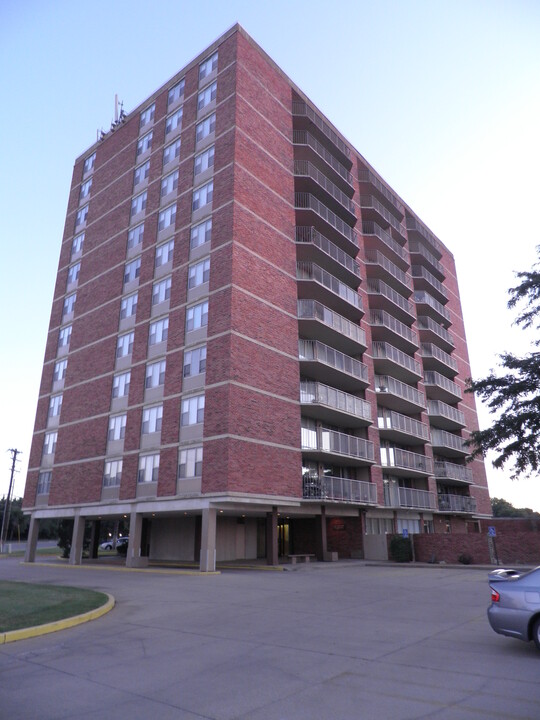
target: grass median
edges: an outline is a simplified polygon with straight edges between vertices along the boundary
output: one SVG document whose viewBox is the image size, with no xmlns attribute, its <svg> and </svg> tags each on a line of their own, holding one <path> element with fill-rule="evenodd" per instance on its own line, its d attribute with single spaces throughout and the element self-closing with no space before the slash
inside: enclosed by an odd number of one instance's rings
<svg viewBox="0 0 540 720">
<path fill-rule="evenodd" d="M 4 633 L 54 622 L 92 611 L 104 605 L 108 601 L 108 596 L 101 592 L 79 588 L 28 583 L 0 581 L 0 632 Z"/>
</svg>

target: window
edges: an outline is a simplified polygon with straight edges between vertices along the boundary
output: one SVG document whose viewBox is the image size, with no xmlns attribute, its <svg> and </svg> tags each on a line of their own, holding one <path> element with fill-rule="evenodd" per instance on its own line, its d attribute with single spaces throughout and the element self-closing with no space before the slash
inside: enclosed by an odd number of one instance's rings
<svg viewBox="0 0 540 720">
<path fill-rule="evenodd" d="M 43 455 L 49 455 L 54 454 L 56 446 L 57 440 L 57 432 L 53 432 L 47 433 L 45 435 L 43 447 Z"/>
<path fill-rule="evenodd" d="M 129 392 L 131 371 L 128 372 L 116 374 L 113 379 L 113 385 L 112 396 L 113 398 L 122 397 L 128 396 Z"/>
<path fill-rule="evenodd" d="M 196 142 L 200 142 L 210 134 L 215 132 L 216 115 L 217 114 L 213 113 L 207 117 L 196 126 Z"/>
<path fill-rule="evenodd" d="M 194 376 L 205 372 L 206 368 L 206 354 L 207 350 L 206 345 L 184 352 L 184 360 L 183 373 L 184 377 Z"/>
<path fill-rule="evenodd" d="M 58 346 L 59 349 L 68 346 L 69 344 L 72 331 L 72 326 L 70 325 L 61 329 L 59 333 Z"/>
<path fill-rule="evenodd" d="M 151 149 L 153 136 L 153 132 L 151 131 L 140 138 L 137 144 L 137 148 L 136 155 L 138 156 L 142 154 Z"/>
<path fill-rule="evenodd" d="M 89 178 L 89 179 L 82 183 L 80 188 L 80 192 L 79 201 L 80 202 L 88 196 L 90 192 L 92 184 L 92 178 Z"/>
<path fill-rule="evenodd" d="M 181 425 L 184 426 L 199 424 L 204 421 L 204 414 L 205 396 L 202 394 L 182 400 L 181 411 Z"/>
<path fill-rule="evenodd" d="M 76 293 L 73 293 L 65 297 L 63 308 L 63 316 L 67 315 L 73 312 L 76 299 Z"/>
<path fill-rule="evenodd" d="M 155 103 L 150 106 L 140 113 L 140 127 L 141 129 L 154 120 L 155 108 Z"/>
<path fill-rule="evenodd" d="M 168 336 L 168 329 L 169 321 L 168 317 L 166 317 L 154 322 L 150 324 L 149 329 L 149 345 L 153 345 L 162 342 L 166 341 Z"/>
<path fill-rule="evenodd" d="M 194 169 L 194 174 L 195 176 L 214 166 L 214 147 L 213 145 L 207 149 L 203 152 L 195 156 Z"/>
<path fill-rule="evenodd" d="M 171 276 L 153 284 L 153 288 L 152 297 L 152 306 L 163 302 L 170 298 L 171 290 Z"/>
<path fill-rule="evenodd" d="M 89 156 L 85 159 L 83 169 L 83 174 L 85 174 L 92 171 L 94 168 L 96 156 L 95 152 Z"/>
<path fill-rule="evenodd" d="M 131 282 L 139 277 L 140 273 L 141 262 L 141 258 L 138 257 L 133 260 L 126 263 L 124 273 L 124 284 Z"/>
<path fill-rule="evenodd" d="M 160 245 L 156 247 L 155 262 L 155 267 L 159 267 L 168 263 L 172 261 L 173 254 L 174 248 L 174 240 L 169 240 L 169 241 Z"/>
<path fill-rule="evenodd" d="M 186 332 L 208 325 L 208 301 L 195 305 L 187 309 L 186 316 Z"/>
<path fill-rule="evenodd" d="M 158 219 L 158 231 L 163 230 L 172 225 L 174 225 L 176 217 L 176 204 L 170 206 L 159 212 Z"/>
<path fill-rule="evenodd" d="M 59 415 L 61 410 L 62 402 L 62 394 L 60 394 L 51 396 L 49 406 L 49 411 L 48 413 L 49 417 L 54 417 Z"/>
<path fill-rule="evenodd" d="M 131 211 L 131 217 L 145 210 L 147 201 L 147 190 L 132 198 Z"/>
<path fill-rule="evenodd" d="M 75 227 L 77 227 L 85 223 L 86 222 L 89 206 L 88 204 L 83 207 L 83 208 L 79 209 L 76 216 Z"/>
<path fill-rule="evenodd" d="M 214 82 L 210 85 L 209 85 L 200 92 L 199 91 L 197 108 L 199 112 L 210 103 L 216 99 L 217 89 L 217 82 Z"/>
<path fill-rule="evenodd" d="M 121 481 L 122 467 L 123 460 L 119 459 L 115 460 L 106 461 L 104 466 L 103 487 L 112 487 L 119 486 Z"/>
<path fill-rule="evenodd" d="M 213 72 L 217 68 L 218 60 L 218 52 L 215 52 L 212 56 L 200 64 L 199 69 L 199 82 L 203 80 L 207 76 Z"/>
<path fill-rule="evenodd" d="M 80 261 L 69 267 L 67 279 L 67 284 L 70 285 L 78 281 L 80 270 L 80 265 L 81 267 Z"/>
<path fill-rule="evenodd" d="M 72 246 L 71 251 L 72 256 L 81 251 L 84 243 L 85 233 L 80 233 L 79 235 L 75 236 L 72 242 Z"/>
<path fill-rule="evenodd" d="M 146 370 L 145 387 L 148 389 L 158 387 L 164 385 L 166 365 L 166 360 L 161 360 L 147 365 Z"/>
<path fill-rule="evenodd" d="M 108 441 L 115 441 L 124 439 L 125 435 L 125 431 L 127 418 L 127 414 L 122 414 L 120 415 L 112 416 L 109 421 L 108 434 Z"/>
<path fill-rule="evenodd" d="M 148 455 L 140 456 L 139 460 L 138 481 L 139 483 L 148 482 L 157 482 L 159 473 L 159 454 Z"/>
<path fill-rule="evenodd" d="M 164 148 L 163 159 L 163 164 L 164 166 L 173 160 L 179 157 L 180 153 L 181 145 L 181 139 L 179 138 Z"/>
<path fill-rule="evenodd" d="M 152 407 L 143 409 L 142 424 L 142 434 L 148 434 L 162 431 L 161 430 L 162 424 L 163 408 L 162 404 Z"/>
<path fill-rule="evenodd" d="M 210 264 L 210 258 L 205 258 L 205 259 L 190 266 L 189 265 L 188 278 L 188 289 L 194 288 L 209 280 Z"/>
<path fill-rule="evenodd" d="M 211 218 L 193 227 L 191 231 L 191 239 L 190 243 L 191 249 L 193 249 L 211 240 L 212 226 L 212 220 Z"/>
<path fill-rule="evenodd" d="M 66 372 L 67 368 L 67 363 L 68 363 L 67 359 L 63 359 L 56 362 L 55 364 L 53 378 L 54 382 L 61 381 L 65 379 Z"/>
<path fill-rule="evenodd" d="M 168 106 L 170 106 L 179 100 L 184 94 L 185 84 L 185 80 L 183 79 L 177 84 L 169 89 L 168 96 Z"/>
<path fill-rule="evenodd" d="M 183 109 L 181 106 L 178 110 L 168 117 L 166 121 L 165 134 L 166 136 L 178 128 L 179 130 L 182 127 Z"/>
<path fill-rule="evenodd" d="M 121 309 L 120 318 L 124 319 L 135 315 L 136 313 L 138 297 L 138 293 L 134 293 L 122 299 L 121 305 Z"/>
<path fill-rule="evenodd" d="M 148 178 L 150 165 L 150 160 L 147 160 L 146 162 L 136 168 L 134 172 L 134 188 L 144 180 Z"/>
<path fill-rule="evenodd" d="M 38 495 L 42 495 L 49 494 L 52 474 L 51 470 L 46 472 L 40 472 L 38 477 L 37 492 Z"/>
<path fill-rule="evenodd" d="M 195 211 L 200 208 L 212 202 L 213 196 L 213 181 L 210 182 L 202 186 L 193 192 L 192 210 Z"/>
<path fill-rule="evenodd" d="M 179 460 L 179 468 L 178 475 L 179 479 L 195 477 L 200 477 L 202 474 L 203 447 L 196 447 L 180 451 Z"/>
<path fill-rule="evenodd" d="M 161 198 L 177 189 L 178 183 L 179 171 L 175 169 L 175 171 L 166 176 L 162 179 L 161 186 Z"/>
<path fill-rule="evenodd" d="M 128 249 L 131 249 L 142 243 L 143 239 L 144 231 L 144 223 L 142 223 L 133 228 L 129 230 L 128 235 L 128 241 L 127 245 Z"/>
<path fill-rule="evenodd" d="M 119 336 L 117 341 L 116 356 L 117 358 L 126 357 L 132 353 L 134 338 L 134 331 Z"/>
</svg>

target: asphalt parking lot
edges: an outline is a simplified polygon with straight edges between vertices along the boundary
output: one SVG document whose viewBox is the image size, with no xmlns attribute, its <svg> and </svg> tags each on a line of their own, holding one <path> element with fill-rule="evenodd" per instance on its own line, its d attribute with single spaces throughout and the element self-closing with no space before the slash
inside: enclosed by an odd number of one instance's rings
<svg viewBox="0 0 540 720">
<path fill-rule="evenodd" d="M 405 719 L 470 720 L 482 718 L 540 718 L 540 655 L 533 645 L 498 636 L 489 628 L 485 614 L 489 596 L 485 570 L 469 568 L 370 566 L 357 562 L 302 566 L 296 573 L 235 570 L 207 576 L 149 572 L 135 572 L 89 567 L 23 565 L 18 558 L 0 559 L 0 578 L 90 587 L 115 595 L 116 609 L 96 621 L 45 636 L 0 646 L 0 717 L 12 720 L 55 720 L 77 718 L 166 720 L 224 719 L 277 720 Z"/>
</svg>

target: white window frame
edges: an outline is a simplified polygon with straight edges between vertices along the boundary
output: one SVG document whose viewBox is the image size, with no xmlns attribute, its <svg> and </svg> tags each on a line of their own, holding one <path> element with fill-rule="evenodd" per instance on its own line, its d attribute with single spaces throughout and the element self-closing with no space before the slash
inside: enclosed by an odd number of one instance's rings
<svg viewBox="0 0 540 720">
<path fill-rule="evenodd" d="M 168 316 L 152 322 L 149 326 L 149 337 L 148 344 L 151 346 L 162 342 L 166 342 L 168 337 L 169 318 Z"/>
<path fill-rule="evenodd" d="M 122 440 L 125 438 L 125 434 L 127 421 L 127 413 L 121 413 L 123 414 L 114 415 L 109 418 L 109 421 L 107 438 L 109 442 Z"/>
<path fill-rule="evenodd" d="M 215 81 L 207 86 L 199 92 L 198 96 L 197 105 L 197 109 L 199 113 L 202 110 L 209 104 L 216 99 L 217 93 L 217 81 Z"/>
<path fill-rule="evenodd" d="M 90 192 L 92 186 L 93 178 L 91 177 L 82 183 L 80 187 L 79 202 L 87 198 Z"/>
<path fill-rule="evenodd" d="M 193 191 L 192 207 L 192 211 L 195 211 L 213 202 L 213 179 L 207 183 L 201 186 Z"/>
<path fill-rule="evenodd" d="M 55 417 L 60 415 L 62 404 L 63 396 L 60 392 L 60 394 L 52 395 L 50 398 L 48 414 L 48 417 Z"/>
<path fill-rule="evenodd" d="M 179 137 L 171 143 L 164 148 L 163 155 L 163 167 L 174 160 L 179 157 L 181 149 L 181 138 Z"/>
<path fill-rule="evenodd" d="M 176 190 L 178 186 L 179 170 L 177 169 L 167 175 L 162 179 L 161 184 L 161 188 L 160 192 L 161 198 L 165 196 Z"/>
<path fill-rule="evenodd" d="M 191 396 L 182 400 L 181 409 L 181 426 L 185 427 L 204 423 L 205 394 L 203 394 Z"/>
<path fill-rule="evenodd" d="M 89 204 L 87 204 L 81 208 L 77 211 L 75 223 L 76 228 L 86 223 L 89 208 Z"/>
<path fill-rule="evenodd" d="M 84 244 L 85 234 L 84 232 L 77 234 L 73 239 L 71 249 L 71 257 L 79 252 L 81 252 Z"/>
<path fill-rule="evenodd" d="M 176 220 L 176 203 L 167 207 L 160 211 L 158 215 L 158 231 L 161 231 L 172 225 L 174 225 Z"/>
<path fill-rule="evenodd" d="M 183 377 L 192 377 L 206 372 L 206 364 L 207 346 L 203 345 L 184 352 L 183 373 Z"/>
<path fill-rule="evenodd" d="M 66 296 L 64 300 L 63 310 L 62 314 L 63 316 L 73 313 L 77 295 L 76 291 Z"/>
<path fill-rule="evenodd" d="M 184 95 L 185 87 L 185 79 L 182 79 L 175 85 L 169 89 L 168 94 L 168 98 L 167 103 L 168 107 L 169 107 L 180 99 Z"/>
<path fill-rule="evenodd" d="M 124 271 L 124 280 L 123 278 L 124 285 L 134 281 L 140 276 L 141 262 L 141 257 L 139 256 L 129 261 L 125 264 Z"/>
<path fill-rule="evenodd" d="M 139 139 L 137 145 L 136 156 L 141 155 L 150 150 L 151 150 L 153 138 L 153 131 L 150 131 Z"/>
<path fill-rule="evenodd" d="M 143 408 L 142 419 L 141 434 L 144 435 L 161 432 L 163 413 L 163 404 L 158 404 L 147 408 Z"/>
<path fill-rule="evenodd" d="M 146 367 L 145 384 L 145 388 L 149 389 L 163 386 L 165 381 L 166 363 L 165 358 L 152 363 L 148 363 Z"/>
<path fill-rule="evenodd" d="M 137 246 L 143 242 L 144 230 L 144 222 L 134 227 L 129 230 L 128 235 L 128 241 L 127 246 L 129 250 Z"/>
<path fill-rule="evenodd" d="M 180 479 L 185 479 L 195 477 L 202 477 L 203 446 L 198 446 L 180 450 L 179 456 L 178 477 Z"/>
<path fill-rule="evenodd" d="M 138 292 L 136 292 L 122 298 L 121 305 L 120 318 L 125 319 L 133 316 L 136 314 L 138 299 Z"/>
<path fill-rule="evenodd" d="M 218 62 L 218 51 L 217 51 L 199 65 L 199 82 L 212 73 L 217 68 Z"/>
<path fill-rule="evenodd" d="M 54 382 L 60 381 L 65 379 L 66 372 L 68 363 L 67 359 L 61 359 L 56 362 L 54 367 L 53 378 Z"/>
<path fill-rule="evenodd" d="M 188 271 L 188 289 L 192 289 L 200 285 L 209 281 L 210 267 L 210 257 L 207 257 L 189 266 Z"/>
<path fill-rule="evenodd" d="M 148 107 L 140 113 L 140 129 L 144 128 L 147 125 L 152 122 L 153 122 L 155 114 L 155 103 L 154 103 Z"/>
<path fill-rule="evenodd" d="M 133 197 L 132 199 L 130 215 L 133 216 L 138 214 L 146 209 L 147 199 L 147 192 L 146 190 L 141 193 Z"/>
<path fill-rule="evenodd" d="M 208 322 L 208 299 L 202 302 L 187 308 L 186 313 L 186 332 L 188 332 L 207 326 Z"/>
<path fill-rule="evenodd" d="M 211 144 L 211 146 L 195 156 L 194 165 L 194 175 L 195 177 L 205 171 L 214 166 L 215 146 Z"/>
<path fill-rule="evenodd" d="M 153 482 L 157 482 L 159 477 L 159 465 L 160 457 L 158 452 L 154 454 L 144 455 L 139 455 L 139 463 L 137 479 L 137 483 Z"/>
<path fill-rule="evenodd" d="M 113 459 L 109 460 L 106 460 L 104 464 L 103 483 L 103 487 L 116 487 L 120 486 L 123 466 L 123 462 L 122 459 Z"/>
<path fill-rule="evenodd" d="M 211 134 L 215 132 L 216 114 L 213 112 L 196 125 L 196 142 L 199 143 L 204 139 Z"/>
<path fill-rule="evenodd" d="M 58 342 L 58 349 L 69 346 L 72 332 L 72 325 L 68 325 L 60 329 L 59 333 Z"/>
<path fill-rule="evenodd" d="M 134 188 L 142 182 L 147 179 L 149 175 L 150 165 L 150 160 L 148 160 L 135 168 L 134 175 Z"/>
<path fill-rule="evenodd" d="M 178 128 L 180 131 L 182 127 L 183 115 L 183 107 L 180 107 L 167 117 L 166 121 L 165 132 L 165 138 Z"/>
<path fill-rule="evenodd" d="M 54 431 L 55 432 L 51 432 L 45 433 L 43 445 L 43 450 L 42 455 L 53 455 L 55 452 L 58 432 Z"/>
<path fill-rule="evenodd" d="M 152 293 L 152 305 L 156 305 L 166 301 L 170 298 L 172 282 L 171 276 L 168 277 L 154 283 Z"/>
<path fill-rule="evenodd" d="M 36 489 L 37 495 L 45 495 L 49 494 L 50 490 L 50 486 L 52 477 L 52 471 L 41 471 L 38 476 L 37 491 Z"/>
<path fill-rule="evenodd" d="M 132 331 L 118 336 L 117 342 L 116 353 L 116 359 L 126 357 L 132 354 L 134 338 L 134 332 Z"/>
<path fill-rule="evenodd" d="M 126 372 L 118 373 L 113 376 L 113 380 L 112 395 L 113 398 L 126 397 L 128 396 L 129 392 L 131 376 L 131 370 Z"/>
<path fill-rule="evenodd" d="M 208 218 L 208 219 L 192 227 L 191 232 L 190 245 L 191 249 L 198 247 L 206 242 L 211 242 L 212 226 L 212 218 Z"/>
<path fill-rule="evenodd" d="M 78 280 L 80 272 L 81 262 L 77 262 L 69 267 L 68 271 L 67 282 L 67 286 L 79 281 Z"/>
<path fill-rule="evenodd" d="M 87 174 L 89 172 L 93 171 L 95 163 L 96 156 L 96 152 L 94 152 L 86 158 L 84 162 L 83 169 L 83 175 Z"/>
<path fill-rule="evenodd" d="M 156 247 L 155 256 L 155 268 L 157 268 L 167 264 L 167 263 L 172 262 L 174 249 L 174 238 L 166 242 L 161 244 Z"/>
</svg>

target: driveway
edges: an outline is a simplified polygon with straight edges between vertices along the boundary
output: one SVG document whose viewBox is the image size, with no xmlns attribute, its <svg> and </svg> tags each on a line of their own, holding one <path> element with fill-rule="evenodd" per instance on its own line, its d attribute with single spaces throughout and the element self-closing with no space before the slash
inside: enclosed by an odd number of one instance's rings
<svg viewBox="0 0 540 720">
<path fill-rule="evenodd" d="M 113 594 L 118 604 L 102 619 L 50 635 L 0 646 L 0 717 L 12 720 L 108 719 L 129 718 L 145 720 L 245 719 L 256 720 L 400 720 L 422 718 L 449 720 L 540 718 L 540 655 L 532 645 L 498 636 L 489 628 L 485 614 L 489 596 L 485 570 L 388 566 L 375 567 L 356 562 L 302 566 L 294 573 L 232 570 L 209 576 L 127 571 L 89 567 L 21 565 L 17 559 L 1 559 L 0 578 L 91 587 Z"/>
</svg>

